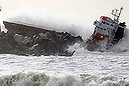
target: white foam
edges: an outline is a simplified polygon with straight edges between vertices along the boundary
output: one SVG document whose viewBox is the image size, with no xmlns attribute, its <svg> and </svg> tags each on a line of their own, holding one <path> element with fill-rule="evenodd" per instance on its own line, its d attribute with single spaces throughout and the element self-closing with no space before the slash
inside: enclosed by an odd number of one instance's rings
<svg viewBox="0 0 129 86">
<path fill-rule="evenodd" d="M 17 9 L 13 10 L 7 15 L 6 20 L 9 21 L 17 21 L 25 23 L 32 24 L 38 26 L 42 26 L 40 27 L 44 26 L 49 28 L 50 29 L 62 32 L 68 32 L 74 35 L 80 35 L 84 37 L 82 38 L 87 38 L 91 34 L 93 29 L 91 29 L 88 25 L 84 25 L 84 23 L 81 23 L 76 17 L 73 13 L 67 12 L 62 12 L 58 13 L 51 10 L 46 7 L 37 7 L 23 6 L 25 7 L 21 7 Z"/>
<path fill-rule="evenodd" d="M 109 50 L 111 51 L 119 53 L 128 52 L 129 52 L 129 29 L 126 28 L 125 31 L 124 37 L 111 49 Z"/>
<path fill-rule="evenodd" d="M 86 74 L 82 74 L 79 76 L 70 75 L 66 76 L 50 76 L 44 73 L 16 73 L 18 74 L 8 75 L 0 77 L 0 86 L 125 86 L 129 85 L 128 80 L 129 79 L 124 79 L 113 77 L 115 76 L 111 76 L 97 77 L 92 75 Z"/>
</svg>

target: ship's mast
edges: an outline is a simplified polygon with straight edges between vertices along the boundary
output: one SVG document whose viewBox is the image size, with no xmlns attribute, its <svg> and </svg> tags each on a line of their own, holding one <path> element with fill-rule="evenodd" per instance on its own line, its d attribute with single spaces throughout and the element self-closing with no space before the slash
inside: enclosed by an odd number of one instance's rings
<svg viewBox="0 0 129 86">
<path fill-rule="evenodd" d="M 1 34 L 2 25 L 2 21 L 1 14 L 2 6 L 0 6 L 0 36 Z"/>
<path fill-rule="evenodd" d="M 111 12 L 112 16 L 113 14 L 114 20 L 117 24 L 119 22 L 119 18 L 123 9 L 123 7 L 121 7 L 120 10 L 116 9 L 112 10 L 112 14 Z"/>
</svg>

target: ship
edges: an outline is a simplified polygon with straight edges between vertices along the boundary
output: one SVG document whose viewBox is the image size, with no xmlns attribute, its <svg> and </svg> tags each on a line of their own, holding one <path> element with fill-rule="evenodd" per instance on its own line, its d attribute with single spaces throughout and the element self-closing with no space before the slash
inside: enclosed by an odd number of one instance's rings
<svg viewBox="0 0 129 86">
<path fill-rule="evenodd" d="M 6 40 L 7 45 L 11 46 L 11 49 L 10 47 L 6 49 L 7 48 L 0 48 L 5 51 L 6 51 L 6 53 L 11 54 L 18 54 L 18 56 L 20 51 L 20 55 L 48 55 L 46 56 L 51 55 L 67 56 L 71 56 L 76 51 L 68 51 L 69 46 L 71 46 L 75 44 L 75 43 L 79 43 L 80 44 L 84 43 L 84 42 L 81 36 L 74 36 L 67 32 L 59 32 L 52 30 L 49 29 L 51 28 L 43 27 L 39 27 L 31 24 L 27 24 L 19 22 L 15 22 L 3 21 L 3 23 L 6 29 L 8 30 L 8 32 L 1 35 L 8 40 Z M 6 41 L 3 38 L 2 38 L 1 42 Z M 0 44 L 4 45 L 5 42 Z M 12 40 L 12 42 L 8 41 L 11 40 Z M 5 53 L 5 52 L 2 51 L 2 53 Z M 14 44 L 9 44 L 12 43 Z M 12 50 L 13 48 L 13 52 Z M 18 52 L 15 52 L 16 51 Z"/>
<path fill-rule="evenodd" d="M 93 34 L 87 39 L 86 44 L 86 49 L 90 50 L 91 51 L 104 51 L 109 50 L 114 47 L 114 46 L 120 42 L 125 35 L 126 26 L 125 22 L 120 22 L 119 20 L 121 13 L 123 9 L 123 7 L 121 7 L 120 10 L 116 9 L 112 10 L 111 16 L 112 14 L 113 18 L 112 18 L 105 16 L 101 16 L 99 20 L 97 20 L 94 22 L 95 28 Z"/>
<path fill-rule="evenodd" d="M 67 32 L 58 32 L 53 30 L 46 27 L 40 27 L 30 24 L 21 23 L 20 21 L 14 22 L 7 21 L 3 21 L 3 23 L 6 29 L 8 30 L 7 33 L 5 33 L 1 32 L 0 39 L 0 54 L 8 54 L 27 55 L 37 55 L 35 56 L 44 55 L 52 55 L 67 56 L 71 56 L 73 55 L 75 51 L 68 52 L 68 48 L 76 43 L 80 44 L 80 47 L 84 47 L 86 49 L 90 51 L 104 51 L 109 50 L 119 43 L 124 37 L 125 35 L 125 31 L 126 27 L 125 22 L 120 22 L 119 20 L 123 7 L 121 7 L 119 11 L 118 9 L 112 10 L 112 12 L 113 18 L 112 18 L 105 16 L 101 16 L 98 22 L 98 20 L 97 20 L 94 22 L 95 28 L 92 35 L 85 41 L 83 40 L 81 36 L 75 36 Z"/>
</svg>

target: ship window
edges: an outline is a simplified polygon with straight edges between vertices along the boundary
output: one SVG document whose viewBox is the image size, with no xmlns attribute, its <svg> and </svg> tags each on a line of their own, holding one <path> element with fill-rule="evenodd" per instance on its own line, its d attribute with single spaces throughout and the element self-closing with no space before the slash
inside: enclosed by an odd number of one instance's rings
<svg viewBox="0 0 129 86">
<path fill-rule="evenodd" d="M 95 24 L 97 24 L 96 20 L 94 23 Z"/>
<path fill-rule="evenodd" d="M 109 23 L 105 23 L 108 25 L 109 25 Z"/>
<path fill-rule="evenodd" d="M 98 26 L 95 27 L 100 28 Z"/>
<path fill-rule="evenodd" d="M 110 25 L 113 26 L 113 24 Z"/>
<path fill-rule="evenodd" d="M 103 21 L 101 22 L 104 24 L 107 22 Z"/>
</svg>

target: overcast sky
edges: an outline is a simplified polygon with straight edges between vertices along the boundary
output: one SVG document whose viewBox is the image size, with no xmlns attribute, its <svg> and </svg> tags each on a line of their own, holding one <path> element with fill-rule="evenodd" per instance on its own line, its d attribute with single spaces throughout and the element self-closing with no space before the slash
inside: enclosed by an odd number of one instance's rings
<svg viewBox="0 0 129 86">
<path fill-rule="evenodd" d="M 46 7 L 51 11 L 60 12 L 64 12 L 62 11 L 66 12 L 71 13 L 76 17 L 76 19 L 84 21 L 93 21 L 97 19 L 98 19 L 98 17 L 102 15 L 106 15 L 110 16 L 111 10 L 114 8 L 120 8 L 122 5 L 124 8 L 124 9 L 122 13 L 121 19 L 122 21 L 126 21 L 129 25 L 129 0 L 0 0 L 0 4 L 2 7 L 2 17 L 7 17 L 5 16 L 9 11 L 19 8 L 21 6 L 28 5 L 34 7 Z"/>
</svg>

